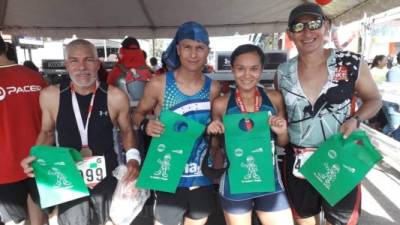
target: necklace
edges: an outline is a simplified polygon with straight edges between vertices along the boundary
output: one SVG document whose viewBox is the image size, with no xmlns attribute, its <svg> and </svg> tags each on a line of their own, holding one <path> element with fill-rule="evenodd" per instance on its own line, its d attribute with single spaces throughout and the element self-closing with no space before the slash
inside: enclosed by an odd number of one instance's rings
<svg viewBox="0 0 400 225">
<path fill-rule="evenodd" d="M 248 113 L 248 111 L 243 101 L 243 99 L 238 89 L 236 89 L 235 96 L 235 98 L 236 102 L 240 109 L 242 113 Z M 258 112 L 260 110 L 261 104 L 261 95 L 258 89 L 256 88 L 254 96 L 254 112 Z M 246 127 L 249 131 L 253 126 L 251 122 L 247 117 L 245 120 Z"/>
</svg>

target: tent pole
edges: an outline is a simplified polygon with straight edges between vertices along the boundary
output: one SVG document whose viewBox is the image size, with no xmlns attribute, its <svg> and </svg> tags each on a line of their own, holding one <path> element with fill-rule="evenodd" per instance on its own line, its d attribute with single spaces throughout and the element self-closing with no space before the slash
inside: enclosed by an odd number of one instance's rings
<svg viewBox="0 0 400 225">
<path fill-rule="evenodd" d="M 155 57 L 155 51 L 156 53 L 155 48 L 155 40 L 153 36 L 152 41 L 152 56 Z"/>
<path fill-rule="evenodd" d="M 107 41 L 108 40 L 104 39 L 104 46 L 103 44 L 104 48 L 104 61 L 107 61 L 108 56 L 107 51 Z"/>
</svg>

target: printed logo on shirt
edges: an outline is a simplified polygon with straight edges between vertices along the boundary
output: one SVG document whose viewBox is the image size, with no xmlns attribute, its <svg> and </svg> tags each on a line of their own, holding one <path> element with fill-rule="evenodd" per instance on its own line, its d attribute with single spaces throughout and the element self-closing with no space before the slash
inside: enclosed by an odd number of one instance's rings
<svg viewBox="0 0 400 225">
<path fill-rule="evenodd" d="M 336 68 L 335 75 L 333 79 L 335 81 L 342 81 L 340 80 L 348 81 L 348 70 L 345 66 L 341 66 Z"/>
<path fill-rule="evenodd" d="M 5 100 L 6 94 L 6 90 L 5 92 L 4 88 L 0 87 L 0 100 L 1 102 L 4 98 Z"/>
<path fill-rule="evenodd" d="M 99 116 L 108 116 L 108 111 L 107 110 L 101 111 L 103 110 L 99 110 Z"/>
<path fill-rule="evenodd" d="M 0 87 L 0 101 L 4 100 L 6 97 L 11 95 L 28 93 L 33 92 L 38 92 L 41 90 L 41 86 L 37 85 L 25 85 L 27 86 L 18 87 L 14 86 L 10 86 L 3 88 L 4 87 Z"/>
</svg>

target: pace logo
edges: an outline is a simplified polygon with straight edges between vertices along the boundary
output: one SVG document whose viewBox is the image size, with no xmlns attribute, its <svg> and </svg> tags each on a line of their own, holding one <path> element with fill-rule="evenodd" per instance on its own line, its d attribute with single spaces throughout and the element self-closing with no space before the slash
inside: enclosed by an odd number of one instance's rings
<svg viewBox="0 0 400 225">
<path fill-rule="evenodd" d="M 0 101 L 4 100 L 7 96 L 13 95 L 16 94 L 20 94 L 32 92 L 38 92 L 41 90 L 41 86 L 37 85 L 28 85 L 19 87 L 14 86 L 10 86 L 3 88 L 4 87 L 0 87 Z"/>
<path fill-rule="evenodd" d="M 4 98 L 5 100 L 6 94 L 6 90 L 5 92 L 4 88 L 0 87 L 0 100 L 1 102 Z"/>
</svg>

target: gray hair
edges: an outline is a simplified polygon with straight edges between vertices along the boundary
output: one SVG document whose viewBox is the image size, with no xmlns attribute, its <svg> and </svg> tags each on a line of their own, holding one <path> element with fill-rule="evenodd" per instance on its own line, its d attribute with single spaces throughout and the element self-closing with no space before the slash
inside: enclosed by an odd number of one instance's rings
<svg viewBox="0 0 400 225">
<path fill-rule="evenodd" d="M 96 47 L 90 42 L 84 39 L 76 39 L 67 44 L 66 49 L 66 59 L 68 59 L 68 55 L 70 50 L 79 46 L 82 46 L 87 47 L 91 49 L 96 59 L 97 57 L 98 59 L 98 55 Z"/>
</svg>

